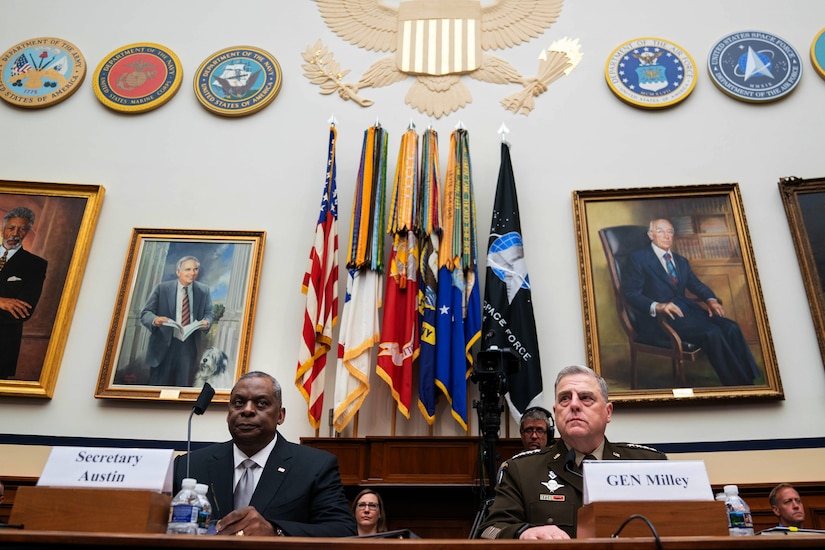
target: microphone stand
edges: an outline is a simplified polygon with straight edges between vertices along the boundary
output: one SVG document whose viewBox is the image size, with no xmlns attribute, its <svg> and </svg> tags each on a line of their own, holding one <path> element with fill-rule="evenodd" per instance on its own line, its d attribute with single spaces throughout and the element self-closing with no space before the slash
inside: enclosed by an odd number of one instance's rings
<svg viewBox="0 0 825 550">
<path fill-rule="evenodd" d="M 202 415 L 210 404 L 215 391 L 209 383 L 205 383 L 190 413 L 188 421 L 187 436 L 186 472 L 186 477 L 190 478 L 190 462 L 191 440 L 191 428 L 193 414 Z"/>
</svg>

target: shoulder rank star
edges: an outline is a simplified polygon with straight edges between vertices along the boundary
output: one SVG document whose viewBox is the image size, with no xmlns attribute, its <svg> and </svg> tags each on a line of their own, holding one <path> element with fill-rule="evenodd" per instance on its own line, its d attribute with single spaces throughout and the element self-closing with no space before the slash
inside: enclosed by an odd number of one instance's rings
<svg viewBox="0 0 825 550">
<path fill-rule="evenodd" d="M 556 481 L 557 473 L 556 475 L 554 471 L 550 470 L 548 475 L 549 477 L 548 481 L 540 483 L 544 486 L 552 493 L 556 490 L 565 487 Z"/>
</svg>

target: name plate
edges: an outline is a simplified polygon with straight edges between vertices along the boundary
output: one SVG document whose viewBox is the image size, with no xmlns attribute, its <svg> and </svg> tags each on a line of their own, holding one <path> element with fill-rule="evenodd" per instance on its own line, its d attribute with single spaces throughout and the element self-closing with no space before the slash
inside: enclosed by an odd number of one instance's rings
<svg viewBox="0 0 825 550">
<path fill-rule="evenodd" d="M 172 487 L 173 450 L 165 449 L 85 448 L 81 447 L 54 447 L 51 452 L 37 484 L 39 486 L 64 487 L 140 489 L 171 493 Z"/>
<path fill-rule="evenodd" d="M 583 504 L 602 501 L 706 501 L 714 499 L 705 466 L 703 461 L 627 460 L 608 460 L 604 461 L 587 461 L 583 463 Z"/>
</svg>

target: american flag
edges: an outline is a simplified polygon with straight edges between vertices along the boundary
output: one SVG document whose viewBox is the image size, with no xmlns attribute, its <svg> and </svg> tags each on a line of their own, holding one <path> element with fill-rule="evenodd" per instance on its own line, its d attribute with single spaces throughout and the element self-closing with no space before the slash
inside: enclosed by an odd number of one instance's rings
<svg viewBox="0 0 825 550">
<path fill-rule="evenodd" d="M 313 246 L 310 252 L 309 265 L 304 277 L 302 291 L 307 297 L 295 383 L 307 402 L 309 423 L 317 430 L 322 417 L 325 379 L 324 372 L 328 354 L 332 345 L 332 330 L 337 323 L 338 301 L 338 205 L 336 179 L 335 144 L 337 133 L 335 126 L 330 126 L 328 162 L 325 185 Z"/>
<path fill-rule="evenodd" d="M 21 75 L 26 73 L 32 68 L 25 56 L 25 54 L 21 54 L 16 60 L 13 65 L 11 69 L 11 75 L 12 77 Z"/>
</svg>

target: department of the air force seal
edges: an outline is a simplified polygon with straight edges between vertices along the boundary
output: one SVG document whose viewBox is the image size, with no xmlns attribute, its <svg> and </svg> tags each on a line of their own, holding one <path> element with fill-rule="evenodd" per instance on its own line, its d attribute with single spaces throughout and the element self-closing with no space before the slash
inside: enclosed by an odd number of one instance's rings
<svg viewBox="0 0 825 550">
<path fill-rule="evenodd" d="M 251 114 L 265 107 L 274 100 L 280 90 L 282 79 L 282 71 L 276 59 L 266 51 L 256 48 L 239 46 L 225 49 L 215 53 L 202 63 L 194 77 L 194 87 L 197 98 L 206 109 L 217 114 L 229 116 L 241 116 Z"/>
<path fill-rule="evenodd" d="M 811 45 L 811 60 L 814 68 L 821 77 L 825 79 L 825 28 L 824 28 L 818 32 Z"/>
<path fill-rule="evenodd" d="M 676 44 L 659 38 L 637 38 L 620 45 L 612 52 L 607 61 L 605 75 L 608 85 L 615 95 L 631 105 L 651 109 L 668 107 L 683 101 L 693 91 L 696 80 L 695 64 L 691 56 Z"/>
<path fill-rule="evenodd" d="M 15 106 L 27 108 L 39 108 L 51 106 L 68 98 L 80 87 L 86 72 L 86 61 L 79 49 L 73 44 L 60 38 L 48 37 L 40 37 L 23 41 L 12 47 L 0 56 L 0 98 Z"/>
<path fill-rule="evenodd" d="M 183 74 L 182 66 L 177 56 L 166 47 L 151 43 L 137 43 L 122 47 L 108 54 L 100 63 L 95 72 L 93 86 L 95 95 L 106 106 L 117 111 L 129 113 L 142 113 L 158 108 L 170 100 L 179 89 Z"/>
<path fill-rule="evenodd" d="M 711 78 L 718 88 L 731 97 L 747 102 L 762 103 L 778 100 L 792 92 L 801 79 L 802 71 L 802 63 L 797 51 L 789 44 L 777 36 L 758 31 L 743 31 L 727 35 L 720 39 L 712 46 L 708 58 L 708 68 Z"/>
</svg>

